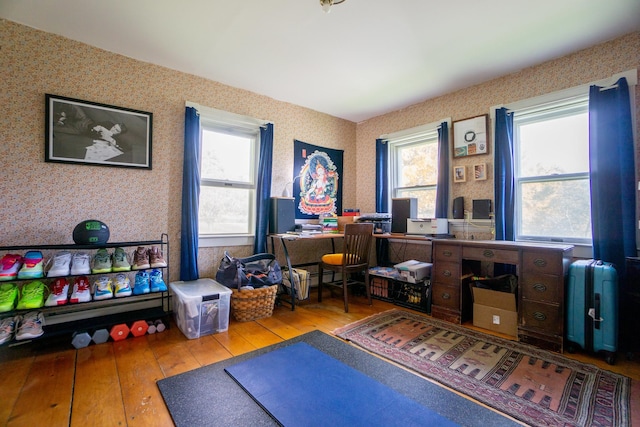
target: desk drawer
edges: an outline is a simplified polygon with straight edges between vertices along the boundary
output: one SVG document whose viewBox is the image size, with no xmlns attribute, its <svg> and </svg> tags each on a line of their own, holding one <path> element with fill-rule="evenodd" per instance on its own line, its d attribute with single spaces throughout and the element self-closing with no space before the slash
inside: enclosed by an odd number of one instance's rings
<svg viewBox="0 0 640 427">
<path fill-rule="evenodd" d="M 562 313 L 562 306 L 528 301 L 522 301 L 520 309 L 521 327 L 536 329 L 547 335 L 562 335 L 564 323 Z"/>
<path fill-rule="evenodd" d="M 519 264 L 519 252 L 515 250 L 496 249 L 477 247 L 464 247 L 462 253 L 462 258 L 467 259 L 501 263 L 512 264 Z"/>
<path fill-rule="evenodd" d="M 433 286 L 432 293 L 432 305 L 435 305 L 448 308 L 460 312 L 460 285 L 452 286 L 436 282 Z"/>
<path fill-rule="evenodd" d="M 523 298 L 528 300 L 555 303 L 562 303 L 564 293 L 563 289 L 564 285 L 563 281 L 560 277 L 553 275 L 537 274 L 527 273 L 522 275 L 520 282 L 520 288 Z"/>
<path fill-rule="evenodd" d="M 451 285 L 459 284 L 460 276 L 460 264 L 456 262 L 445 262 L 439 261 L 434 264 L 432 276 L 432 280 Z"/>
<path fill-rule="evenodd" d="M 563 276 L 563 258 L 561 253 L 549 251 L 534 251 L 528 250 L 523 252 L 523 259 L 522 272 L 532 272 L 546 274 L 553 274 L 559 276 Z"/>
<path fill-rule="evenodd" d="M 461 248 L 459 245 L 443 244 L 437 244 L 433 246 L 433 259 L 437 261 L 458 261 L 460 257 L 461 252 Z"/>
</svg>

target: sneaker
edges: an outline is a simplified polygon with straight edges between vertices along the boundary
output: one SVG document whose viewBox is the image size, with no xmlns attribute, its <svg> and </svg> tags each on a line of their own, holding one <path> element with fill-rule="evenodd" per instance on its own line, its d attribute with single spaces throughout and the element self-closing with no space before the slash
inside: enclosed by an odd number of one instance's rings
<svg viewBox="0 0 640 427">
<path fill-rule="evenodd" d="M 22 340 L 36 338 L 43 335 L 44 317 L 42 312 L 33 311 L 27 313 L 19 319 L 18 325 L 15 338 L 18 340 Z"/>
<path fill-rule="evenodd" d="M 55 306 L 62 305 L 66 304 L 68 300 L 68 296 L 69 284 L 66 278 L 56 278 L 50 286 L 50 293 L 45 303 L 46 306 Z"/>
<path fill-rule="evenodd" d="M 94 284 L 94 300 L 99 300 L 108 299 L 113 297 L 113 287 L 111 279 L 107 276 L 100 276 Z"/>
<path fill-rule="evenodd" d="M 153 269 L 149 274 L 150 288 L 151 292 L 166 292 L 167 288 L 165 283 L 163 279 L 163 276 L 161 271 L 157 269 Z"/>
<path fill-rule="evenodd" d="M 102 248 L 101 247 L 93 257 L 93 263 L 92 272 L 95 274 L 108 273 L 112 271 L 112 265 L 111 258 L 109 254 L 106 249 Z"/>
<path fill-rule="evenodd" d="M 136 273 L 134 286 L 133 291 L 133 295 L 138 295 L 145 294 L 150 292 L 150 285 L 149 274 L 145 271 L 140 271 Z"/>
<path fill-rule="evenodd" d="M 150 268 L 154 268 L 167 267 L 167 264 L 163 257 L 161 252 L 157 246 L 153 246 L 149 251 Z"/>
<path fill-rule="evenodd" d="M 13 310 L 18 296 L 18 289 L 16 285 L 12 283 L 3 283 L 0 287 L 0 312 L 5 312 Z"/>
<path fill-rule="evenodd" d="M 15 332 L 15 329 L 18 317 L 8 317 L 0 320 L 0 345 L 11 340 L 14 336 Z"/>
<path fill-rule="evenodd" d="M 5 254 L 0 261 L 0 281 L 12 280 L 17 278 L 18 272 L 22 264 L 22 256 L 17 254 Z"/>
<path fill-rule="evenodd" d="M 67 251 L 62 251 L 55 254 L 53 258 L 49 260 L 47 264 L 52 263 L 52 265 L 48 268 L 47 273 L 47 277 L 55 277 L 68 276 L 70 272 L 70 265 L 72 257 L 71 253 Z"/>
<path fill-rule="evenodd" d="M 82 275 L 91 274 L 90 261 L 90 255 L 85 252 L 75 252 L 72 258 L 71 267 L 71 275 Z"/>
<path fill-rule="evenodd" d="M 127 258 L 126 252 L 121 248 L 116 248 L 112 256 L 113 260 L 112 271 L 116 272 L 131 271 L 131 266 Z"/>
<path fill-rule="evenodd" d="M 87 302 L 91 301 L 91 293 L 89 279 L 85 276 L 80 276 L 75 279 L 73 289 L 69 302 L 72 303 L 78 303 Z"/>
<path fill-rule="evenodd" d="M 30 279 L 41 278 L 44 274 L 44 270 L 43 266 L 44 264 L 42 252 L 38 251 L 28 251 L 23 258 L 23 264 L 21 268 L 18 273 L 18 279 Z"/>
<path fill-rule="evenodd" d="M 115 297 L 124 297 L 132 295 L 132 291 L 129 278 L 124 274 L 120 273 L 115 276 Z"/>
<path fill-rule="evenodd" d="M 20 297 L 16 309 L 20 310 L 27 309 L 36 309 L 42 307 L 44 304 L 44 295 L 46 286 L 40 281 L 36 280 L 23 285 L 20 292 Z"/>
<path fill-rule="evenodd" d="M 142 247 L 138 247 L 136 251 L 134 252 L 133 257 L 133 261 L 132 270 L 140 270 L 147 269 L 151 267 L 149 261 L 149 254 L 146 248 Z"/>
</svg>

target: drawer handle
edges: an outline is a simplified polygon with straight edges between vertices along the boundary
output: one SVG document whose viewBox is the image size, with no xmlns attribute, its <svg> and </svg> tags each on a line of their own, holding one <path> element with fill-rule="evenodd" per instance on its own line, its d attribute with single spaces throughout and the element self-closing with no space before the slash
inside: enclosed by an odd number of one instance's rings
<svg viewBox="0 0 640 427">
<path fill-rule="evenodd" d="M 544 313 L 540 312 L 534 312 L 533 315 L 534 319 L 538 320 L 539 321 L 545 321 L 547 317 Z"/>
<path fill-rule="evenodd" d="M 442 253 L 443 256 L 447 257 L 451 257 L 453 254 L 452 252 L 448 250 L 444 250 Z"/>
<path fill-rule="evenodd" d="M 535 266 L 540 267 L 546 267 L 547 265 L 547 261 L 544 259 L 538 258 L 533 261 L 533 262 Z"/>
<path fill-rule="evenodd" d="M 449 293 L 443 293 L 442 295 L 442 299 L 445 300 L 449 300 L 451 297 Z"/>
<path fill-rule="evenodd" d="M 534 290 L 540 292 L 546 292 L 547 290 L 547 289 L 546 285 L 539 283 L 538 283 L 533 286 L 533 288 Z"/>
<path fill-rule="evenodd" d="M 452 274 L 450 270 L 444 270 L 443 272 L 443 276 L 448 277 L 450 277 Z"/>
<path fill-rule="evenodd" d="M 494 257 L 495 254 L 494 253 L 492 250 L 484 250 L 483 253 L 484 256 L 488 258 L 490 258 Z"/>
</svg>

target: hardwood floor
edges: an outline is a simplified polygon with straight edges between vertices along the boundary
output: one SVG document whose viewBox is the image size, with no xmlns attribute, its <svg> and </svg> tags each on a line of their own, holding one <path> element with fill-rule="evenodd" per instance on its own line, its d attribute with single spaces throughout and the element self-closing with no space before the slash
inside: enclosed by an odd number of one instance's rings
<svg viewBox="0 0 640 427">
<path fill-rule="evenodd" d="M 9 426 L 173 426 L 172 420 L 156 385 L 158 379 L 168 377 L 285 340 L 316 329 L 329 333 L 334 329 L 377 312 L 396 307 L 391 304 L 376 300 L 369 307 L 363 297 L 350 298 L 350 313 L 344 313 L 342 298 L 326 296 L 321 304 L 308 302 L 296 307 L 293 313 L 287 305 L 277 306 L 272 317 L 252 322 L 236 322 L 232 317 L 228 332 L 205 336 L 195 340 L 186 339 L 179 329 L 173 325 L 164 332 L 117 342 L 109 342 L 76 350 L 69 343 L 44 350 L 37 350 L 27 346 L 0 349 L 0 423 Z M 572 355 L 567 355 L 640 380 L 640 363 L 637 359 L 630 361 L 620 354 L 615 365 L 607 365 L 601 358 L 578 354 Z"/>
</svg>

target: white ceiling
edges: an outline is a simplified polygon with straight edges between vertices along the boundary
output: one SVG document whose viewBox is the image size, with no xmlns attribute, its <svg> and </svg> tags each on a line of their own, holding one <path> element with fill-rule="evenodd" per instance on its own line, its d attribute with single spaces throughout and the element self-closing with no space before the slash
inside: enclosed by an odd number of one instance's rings
<svg viewBox="0 0 640 427">
<path fill-rule="evenodd" d="M 0 17 L 130 57 L 196 75 L 352 121 L 358 122 L 540 63 L 640 29 L 640 0 L 347 0 L 325 14 L 316 0 L 0 0 Z"/>
</svg>

